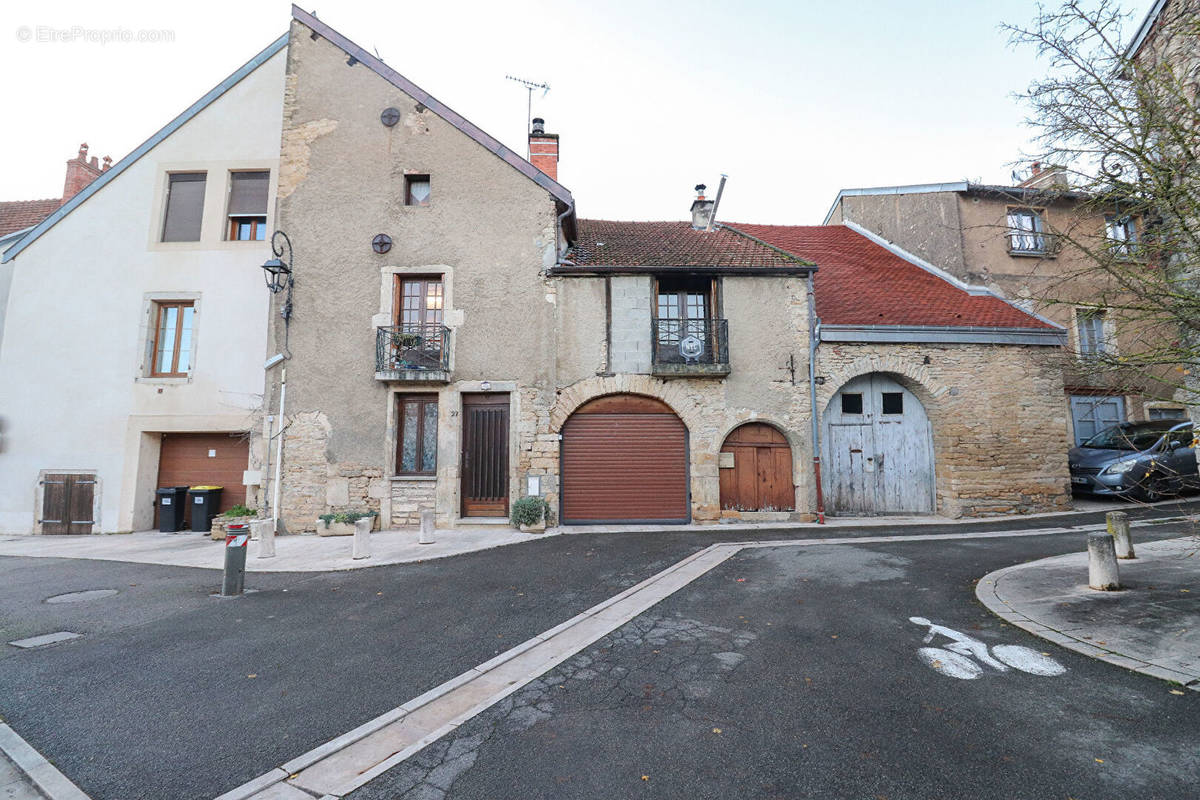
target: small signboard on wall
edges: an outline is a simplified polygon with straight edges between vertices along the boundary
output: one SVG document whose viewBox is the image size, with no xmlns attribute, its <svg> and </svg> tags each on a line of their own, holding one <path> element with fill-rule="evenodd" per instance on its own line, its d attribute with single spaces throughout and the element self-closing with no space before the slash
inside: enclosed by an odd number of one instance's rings
<svg viewBox="0 0 1200 800">
<path fill-rule="evenodd" d="M 719 469 L 731 469 L 735 468 L 735 454 L 731 452 L 721 452 L 719 455 Z"/>
</svg>

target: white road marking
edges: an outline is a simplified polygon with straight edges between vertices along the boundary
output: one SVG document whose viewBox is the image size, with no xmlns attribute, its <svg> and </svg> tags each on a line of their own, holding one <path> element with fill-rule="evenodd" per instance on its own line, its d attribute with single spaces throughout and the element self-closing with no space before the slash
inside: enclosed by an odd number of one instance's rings
<svg viewBox="0 0 1200 800">
<path fill-rule="evenodd" d="M 272 789 L 284 783 L 335 800 L 378 777 L 517 690 L 716 567 L 743 549 L 1002 538 L 1015 538 L 1077 531 L 1070 528 L 1049 528 L 1030 531 L 1002 531 L 908 536 L 904 535 L 716 543 L 705 548 L 632 587 L 500 655 L 241 786 L 219 796 L 216 800 L 268 800 L 284 789 Z M 943 651 L 956 663 L 955 652 Z"/>
<path fill-rule="evenodd" d="M 1017 645 L 999 645 L 989 649 L 988 645 L 982 641 L 953 629 L 934 623 L 923 617 L 910 617 L 909 622 L 929 628 L 923 640 L 926 645 L 939 636 L 952 640 L 941 648 L 923 647 L 918 649 L 918 657 L 925 664 L 941 674 L 961 679 L 977 679 L 983 671 L 971 658 L 1000 672 L 1007 672 L 1009 667 L 1025 673 L 1043 676 L 1056 676 L 1065 673 L 1066 669 L 1051 658 L 1025 647 Z"/>
</svg>

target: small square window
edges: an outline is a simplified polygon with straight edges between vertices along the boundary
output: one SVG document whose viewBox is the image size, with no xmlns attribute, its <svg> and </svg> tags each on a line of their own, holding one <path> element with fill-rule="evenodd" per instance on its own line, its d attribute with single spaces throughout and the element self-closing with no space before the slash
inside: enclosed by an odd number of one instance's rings
<svg viewBox="0 0 1200 800">
<path fill-rule="evenodd" d="M 903 414 L 903 394 L 899 392 L 886 392 L 881 393 L 882 399 L 882 413 L 886 415 L 894 415 Z"/>
<path fill-rule="evenodd" d="M 843 393 L 841 396 L 841 409 L 843 414 L 863 414 L 863 395 L 860 393 Z"/>
<path fill-rule="evenodd" d="M 406 175 L 405 180 L 405 204 L 411 206 L 426 206 L 430 205 L 431 189 L 430 175 Z"/>
</svg>

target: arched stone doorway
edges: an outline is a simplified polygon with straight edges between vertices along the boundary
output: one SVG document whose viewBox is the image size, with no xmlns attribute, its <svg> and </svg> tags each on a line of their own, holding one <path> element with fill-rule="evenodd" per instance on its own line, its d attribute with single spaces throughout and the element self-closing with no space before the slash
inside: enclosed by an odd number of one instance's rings
<svg viewBox="0 0 1200 800">
<path fill-rule="evenodd" d="M 826 510 L 832 514 L 860 515 L 933 513 L 935 504 L 935 475 L 931 425 L 923 405 L 914 394 L 890 376 L 883 373 L 872 373 L 854 378 L 839 388 L 828 403 L 823 416 L 823 479 Z"/>
<path fill-rule="evenodd" d="M 794 511 L 795 494 L 792 472 L 792 452 L 786 437 L 777 429 L 765 423 L 748 423 L 738 427 L 727 436 L 721 448 L 720 465 L 720 504 L 722 510 L 751 511 Z"/>
<path fill-rule="evenodd" d="M 614 394 L 597 398 L 576 409 L 563 425 L 560 463 L 562 488 L 560 516 L 564 524 L 686 522 L 690 520 L 688 432 L 683 422 L 665 402 L 644 395 Z"/>
</svg>

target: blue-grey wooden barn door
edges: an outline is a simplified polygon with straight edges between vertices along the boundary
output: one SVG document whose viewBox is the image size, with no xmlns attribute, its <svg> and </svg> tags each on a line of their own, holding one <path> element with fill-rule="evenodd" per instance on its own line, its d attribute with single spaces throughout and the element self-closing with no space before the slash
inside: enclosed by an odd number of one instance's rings
<svg viewBox="0 0 1200 800">
<path fill-rule="evenodd" d="M 840 388 L 824 412 L 823 471 L 826 510 L 831 514 L 862 515 L 910 513 L 919 514 L 934 512 L 935 478 L 931 427 L 925 411 L 918 398 L 890 377 L 876 373 L 853 379 Z"/>
</svg>

